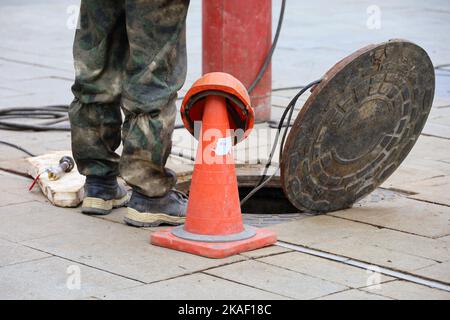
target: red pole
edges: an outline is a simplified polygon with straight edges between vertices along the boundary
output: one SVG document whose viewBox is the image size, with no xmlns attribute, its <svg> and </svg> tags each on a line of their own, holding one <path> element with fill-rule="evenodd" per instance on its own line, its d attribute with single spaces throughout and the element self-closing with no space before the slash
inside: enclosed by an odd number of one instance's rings
<svg viewBox="0 0 450 320">
<path fill-rule="evenodd" d="M 217 71 L 229 73 L 237 78 L 248 88 L 254 81 L 270 49 L 272 40 L 272 0 L 203 0 L 203 74 Z M 270 64 L 264 75 L 254 90 L 251 94 L 252 105 L 255 111 L 255 121 L 261 122 L 270 120 L 272 79 Z"/>
</svg>

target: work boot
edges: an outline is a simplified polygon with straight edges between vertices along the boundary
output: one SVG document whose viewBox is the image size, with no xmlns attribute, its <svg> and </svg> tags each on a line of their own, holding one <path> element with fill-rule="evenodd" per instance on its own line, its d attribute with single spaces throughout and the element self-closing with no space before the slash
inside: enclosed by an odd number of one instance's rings
<svg viewBox="0 0 450 320">
<path fill-rule="evenodd" d="M 173 225 L 179 225 L 184 223 L 185 221 L 187 202 L 187 196 L 184 194 L 176 190 L 172 190 L 162 197 L 148 197 L 137 192 L 133 191 L 131 198 L 128 205 L 128 212 L 124 219 L 127 224 L 137 227 L 155 227 L 162 224 Z"/>
<path fill-rule="evenodd" d="M 81 211 L 86 214 L 95 215 L 105 215 L 110 213 L 112 209 L 124 206 L 128 202 L 129 198 L 126 190 L 124 186 L 118 183 L 116 177 L 87 176 L 84 188 L 85 194 Z"/>
</svg>

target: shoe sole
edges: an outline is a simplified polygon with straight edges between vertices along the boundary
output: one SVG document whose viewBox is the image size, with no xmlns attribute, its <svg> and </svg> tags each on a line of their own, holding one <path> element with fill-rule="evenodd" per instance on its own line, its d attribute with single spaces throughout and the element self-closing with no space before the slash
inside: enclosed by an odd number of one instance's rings
<svg viewBox="0 0 450 320">
<path fill-rule="evenodd" d="M 143 213 L 136 210 L 132 208 L 128 208 L 127 214 L 124 218 L 124 221 L 128 224 L 132 226 L 139 227 L 156 227 L 162 224 L 170 225 L 175 226 L 183 224 L 185 221 L 185 217 L 176 217 L 172 216 L 162 213 Z"/>
<path fill-rule="evenodd" d="M 90 215 L 106 215 L 111 213 L 112 209 L 122 207 L 126 205 L 129 199 L 128 195 L 126 195 L 120 199 L 104 200 L 100 198 L 86 197 L 83 201 L 82 207 L 81 209 L 82 213 Z"/>
</svg>

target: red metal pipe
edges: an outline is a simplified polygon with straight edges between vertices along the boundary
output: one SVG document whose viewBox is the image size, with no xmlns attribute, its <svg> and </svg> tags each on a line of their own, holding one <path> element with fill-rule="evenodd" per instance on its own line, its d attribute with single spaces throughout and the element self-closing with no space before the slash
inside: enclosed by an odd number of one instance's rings
<svg viewBox="0 0 450 320">
<path fill-rule="evenodd" d="M 272 40 L 272 0 L 203 0 L 203 74 L 218 71 L 229 73 L 237 78 L 248 88 L 255 79 L 270 49 Z M 255 111 L 255 121 L 261 122 L 270 120 L 272 79 L 270 64 L 263 77 L 251 94 L 252 105 Z"/>
</svg>

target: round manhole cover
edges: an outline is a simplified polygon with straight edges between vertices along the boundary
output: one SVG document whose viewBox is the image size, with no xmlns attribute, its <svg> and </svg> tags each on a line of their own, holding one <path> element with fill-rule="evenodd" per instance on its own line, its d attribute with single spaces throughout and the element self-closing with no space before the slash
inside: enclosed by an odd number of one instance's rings
<svg viewBox="0 0 450 320">
<path fill-rule="evenodd" d="M 327 212 L 350 207 L 354 202 L 370 193 L 393 173 L 410 151 L 420 134 L 428 116 L 434 95 L 435 79 L 433 66 L 426 52 L 415 44 L 400 40 L 393 40 L 379 45 L 371 45 L 356 52 L 342 60 L 326 73 L 322 81 L 313 91 L 293 125 L 285 146 L 281 163 L 281 181 L 286 195 L 293 205 L 302 210 L 320 212 Z"/>
</svg>

